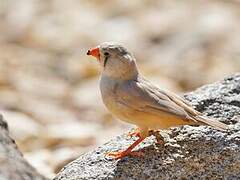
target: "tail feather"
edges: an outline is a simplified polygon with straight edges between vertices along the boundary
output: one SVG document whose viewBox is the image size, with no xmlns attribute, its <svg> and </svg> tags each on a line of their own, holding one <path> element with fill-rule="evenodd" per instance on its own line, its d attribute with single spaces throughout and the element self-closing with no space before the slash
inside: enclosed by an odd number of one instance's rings
<svg viewBox="0 0 240 180">
<path fill-rule="evenodd" d="M 229 127 L 225 124 L 216 120 L 208 118 L 209 117 L 205 117 L 200 115 L 201 116 L 196 116 L 193 118 L 200 122 L 207 125 L 211 126 L 216 129 L 218 130 L 225 131 L 229 129 Z"/>
</svg>

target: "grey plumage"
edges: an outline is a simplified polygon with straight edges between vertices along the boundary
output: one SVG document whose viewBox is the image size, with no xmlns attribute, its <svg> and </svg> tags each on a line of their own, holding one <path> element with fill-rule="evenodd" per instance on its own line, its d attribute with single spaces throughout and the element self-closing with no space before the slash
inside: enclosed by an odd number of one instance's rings
<svg viewBox="0 0 240 180">
<path fill-rule="evenodd" d="M 115 80 L 105 76 L 102 76 L 101 83 L 101 91 L 103 96 L 103 100 L 108 108 L 110 109 L 112 108 L 107 106 L 113 106 L 113 102 L 109 104 L 109 99 L 114 102 L 114 106 L 120 109 L 125 109 L 127 108 L 133 111 L 143 112 L 157 116 L 164 112 L 171 114 L 185 121 L 186 124 L 206 124 L 212 126 L 217 129 L 222 130 L 226 130 L 227 126 L 222 123 L 203 116 L 200 112 L 194 110 L 188 102 L 182 98 L 168 91 L 164 91 L 151 83 L 140 75 L 135 79 L 128 80 L 116 82 Z M 107 83 L 109 85 L 103 85 Z M 161 121 L 160 117 L 158 121 Z"/>
<path fill-rule="evenodd" d="M 88 51 L 87 55 L 92 55 L 98 59 L 102 68 L 102 72 L 100 86 L 103 101 L 108 109 L 116 116 L 122 120 L 136 125 L 145 132 L 151 129 L 163 129 L 175 126 L 190 124 L 190 125 L 197 124 L 206 124 L 220 130 L 224 130 L 228 128 L 227 125 L 204 116 L 193 108 L 187 101 L 173 93 L 159 88 L 147 80 L 139 73 L 135 58 L 125 47 L 115 43 L 101 43 L 99 46 Z"/>
<path fill-rule="evenodd" d="M 134 134 L 140 138 L 136 141 L 124 151 L 109 153 L 108 155 L 118 159 L 132 153 L 133 148 L 148 136 L 149 136 L 149 130 L 153 130 L 166 129 L 174 126 L 203 124 L 208 125 L 219 130 L 224 130 L 228 129 L 228 126 L 222 123 L 204 116 L 193 108 L 187 101 L 173 93 L 159 88 L 144 78 L 139 72 L 136 63 L 136 61 L 132 54 L 127 51 L 127 49 L 120 45 L 113 43 L 103 43 L 97 47 L 88 51 L 87 55 L 92 55 L 98 59 L 102 69 L 100 84 L 100 88 L 103 101 L 106 106 L 110 111 L 113 114 L 123 121 L 137 125 L 138 129 L 129 135 Z"/>
</svg>

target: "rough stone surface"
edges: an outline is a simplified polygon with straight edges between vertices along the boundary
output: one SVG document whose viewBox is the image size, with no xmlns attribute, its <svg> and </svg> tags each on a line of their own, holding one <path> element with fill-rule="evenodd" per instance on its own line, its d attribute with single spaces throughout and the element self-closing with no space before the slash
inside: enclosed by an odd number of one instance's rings
<svg viewBox="0 0 240 180">
<path fill-rule="evenodd" d="M 240 97 L 240 74 L 236 74 L 223 80 L 223 81 L 202 87 L 191 93 L 186 94 L 186 98 L 200 111 L 204 112 L 205 115 L 214 117 L 223 122 L 230 125 L 231 129 L 229 132 L 221 132 L 205 126 L 194 127 L 188 126 L 177 128 L 173 128 L 163 134 L 165 141 L 165 145 L 159 145 L 155 143 L 154 137 L 149 137 L 136 149 L 145 153 L 145 157 L 128 157 L 117 161 L 109 159 L 104 155 L 108 152 L 124 149 L 134 140 L 128 138 L 124 135 L 119 136 L 100 147 L 90 152 L 83 155 L 63 168 L 59 173 L 55 179 L 57 180 L 94 179 L 184 179 L 240 179 Z"/>
<path fill-rule="evenodd" d="M 0 116 L 0 180 L 43 180 L 47 179 L 45 178 L 41 175 L 24 159 L 22 154 L 21 153 L 18 149 L 13 139 L 9 136 L 7 123 L 6 123 L 1 115 Z"/>
</svg>

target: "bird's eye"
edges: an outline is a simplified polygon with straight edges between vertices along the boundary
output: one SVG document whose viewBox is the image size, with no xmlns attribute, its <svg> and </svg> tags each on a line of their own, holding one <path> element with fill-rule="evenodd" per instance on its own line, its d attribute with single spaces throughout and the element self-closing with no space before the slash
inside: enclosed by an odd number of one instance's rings
<svg viewBox="0 0 240 180">
<path fill-rule="evenodd" d="M 105 57 L 106 56 L 109 56 L 109 53 L 108 52 L 104 52 Z"/>
</svg>

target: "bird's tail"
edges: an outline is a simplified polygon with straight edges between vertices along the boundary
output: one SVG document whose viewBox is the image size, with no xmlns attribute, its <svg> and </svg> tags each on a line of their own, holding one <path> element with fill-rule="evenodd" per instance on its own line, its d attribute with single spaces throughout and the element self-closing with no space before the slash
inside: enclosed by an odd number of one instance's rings
<svg viewBox="0 0 240 180">
<path fill-rule="evenodd" d="M 229 127 L 225 124 L 214 119 L 210 119 L 210 118 L 199 115 L 200 116 L 196 116 L 193 118 L 200 122 L 207 125 L 211 126 L 216 129 L 218 130 L 225 131 L 229 129 Z"/>
</svg>

